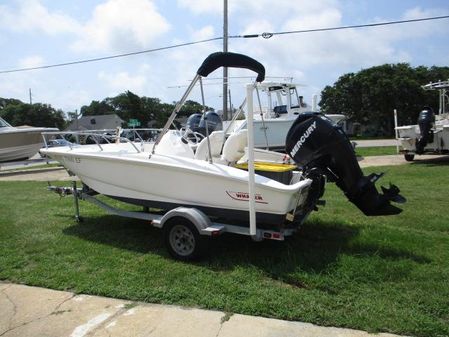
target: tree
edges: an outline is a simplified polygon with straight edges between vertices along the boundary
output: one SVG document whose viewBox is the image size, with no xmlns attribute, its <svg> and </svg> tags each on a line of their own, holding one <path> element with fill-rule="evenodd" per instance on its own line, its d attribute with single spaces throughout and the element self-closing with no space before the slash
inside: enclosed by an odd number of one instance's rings
<svg viewBox="0 0 449 337">
<path fill-rule="evenodd" d="M 0 113 L 1 117 L 8 121 L 11 125 L 15 126 L 22 125 L 37 126 L 56 127 L 62 130 L 65 126 L 64 113 L 62 110 L 57 110 L 48 104 L 37 103 L 30 105 L 17 100 L 8 100 L 0 98 L 0 102 L 7 102 L 4 106 L 0 104 Z"/>
<path fill-rule="evenodd" d="M 104 100 L 102 101 L 93 101 L 87 106 L 85 105 L 81 107 L 80 112 L 81 114 L 86 116 L 99 115 L 103 115 L 110 114 L 114 112 L 114 108 Z"/>
<path fill-rule="evenodd" d="M 126 122 L 132 119 L 138 119 L 143 128 L 151 124 L 154 127 L 162 127 L 165 123 L 168 117 L 175 108 L 175 103 L 171 104 L 167 103 L 162 103 L 159 98 L 147 97 L 140 97 L 129 90 L 114 97 L 108 97 L 101 101 L 92 101 L 90 105 L 81 107 L 81 115 L 101 115 L 115 113 Z M 201 112 L 203 108 L 201 104 L 188 99 L 185 103 L 179 114 L 181 116 L 187 116 L 193 113 Z M 212 108 L 206 107 L 207 110 L 213 110 Z"/>
<path fill-rule="evenodd" d="M 181 109 L 179 113 L 180 116 L 190 116 L 191 114 L 198 113 L 202 113 L 203 109 L 203 105 L 195 101 L 189 100 L 187 100 Z M 206 106 L 205 109 L 207 111 L 213 111 L 214 109 L 210 107 Z"/>
<path fill-rule="evenodd" d="M 449 67 L 433 67 L 429 68 L 422 66 L 413 69 L 409 64 L 401 63 L 399 64 L 387 64 L 362 70 L 357 73 L 351 73 L 341 76 L 333 86 L 326 86 L 323 91 L 320 106 L 324 113 L 343 113 L 355 122 L 359 122 L 365 125 L 369 124 L 376 127 L 379 134 L 386 135 L 392 135 L 394 129 L 392 114 L 393 109 L 398 109 L 399 124 L 405 124 L 416 123 L 417 115 L 424 105 L 430 106 L 437 112 L 438 106 L 438 93 L 422 90 L 421 85 L 431 82 L 449 78 Z"/>
</svg>

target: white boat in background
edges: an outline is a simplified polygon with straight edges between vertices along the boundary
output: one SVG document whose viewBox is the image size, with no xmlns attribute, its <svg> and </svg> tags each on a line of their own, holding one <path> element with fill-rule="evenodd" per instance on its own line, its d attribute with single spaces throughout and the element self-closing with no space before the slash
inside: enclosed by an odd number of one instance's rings
<svg viewBox="0 0 449 337">
<path fill-rule="evenodd" d="M 303 97 L 298 94 L 297 84 L 292 83 L 270 82 L 263 82 L 256 85 L 257 100 L 254 105 L 254 142 L 256 148 L 263 148 L 273 150 L 285 150 L 285 146 L 286 136 L 293 123 L 300 114 L 315 111 L 316 107 L 311 108 L 308 104 L 304 102 Z M 225 133 L 237 132 L 247 128 L 246 118 L 242 115 L 246 101 L 244 101 L 232 120 L 223 122 Z M 326 116 L 334 122 L 339 123 L 346 118 L 344 114 L 326 114 Z"/>
<path fill-rule="evenodd" d="M 301 114 L 303 120 L 298 119 L 288 140 L 292 147 L 290 156 L 300 159 L 303 170 L 299 170 L 288 155 L 254 148 L 253 108 L 258 86 L 253 84 L 246 85 L 247 129 L 234 132 L 228 137 L 221 131 L 212 132 L 198 143 L 191 142 L 188 134 L 175 130 L 169 130 L 179 111 L 198 81 L 205 106 L 202 79 L 220 67 L 236 67 L 250 69 L 258 74 L 256 82 L 260 83 L 264 80 L 265 70 L 262 64 L 245 55 L 219 52 L 210 55 L 204 60 L 195 77 L 154 142 L 133 142 L 117 135 L 112 142 L 102 143 L 95 138 L 98 144 L 84 145 L 73 145 L 40 149 L 42 153 L 58 161 L 68 170 L 79 177 L 85 188 L 80 192 L 73 186 L 72 193 L 76 196 L 80 193 L 85 200 L 91 198 L 90 194 L 98 193 L 129 203 L 162 210 L 165 214 L 161 216 L 147 213 L 140 214 L 139 218 L 151 220 L 153 225 L 164 229 L 167 246 L 174 257 L 186 260 L 194 257 L 199 253 L 200 235 L 217 235 L 227 232 L 249 235 L 258 241 L 265 238 L 279 240 L 294 233 L 316 206 L 324 191 L 326 173 L 331 175 L 347 193 L 348 198 L 366 214 L 373 215 L 395 214 L 401 211 L 389 204 L 398 197 L 399 189 L 384 189 L 385 194 L 379 194 L 374 185 L 375 177 L 364 177 L 359 167 L 350 143 L 337 125 L 319 113 Z M 310 151 L 309 145 L 316 147 L 317 151 Z M 129 216 L 130 211 L 119 215 Z M 54 133 L 45 134 L 54 137 Z"/>
<path fill-rule="evenodd" d="M 424 107 L 420 113 L 418 119 L 418 124 L 413 125 L 399 126 L 395 127 L 398 140 L 401 146 L 401 151 L 407 161 L 413 161 L 416 154 L 449 154 L 449 112 L 448 108 L 449 102 L 449 80 L 430 83 L 421 87 L 425 90 L 439 90 L 439 109 L 438 114 L 434 114 L 432 108 L 428 107 Z"/>
<path fill-rule="evenodd" d="M 57 131 L 57 128 L 31 127 L 23 126 L 25 127 L 14 127 L 7 123 L 4 119 L 0 118 L 0 162 L 3 162 L 27 159 L 33 156 L 37 153 L 44 143 L 41 133 L 51 131 Z"/>
</svg>

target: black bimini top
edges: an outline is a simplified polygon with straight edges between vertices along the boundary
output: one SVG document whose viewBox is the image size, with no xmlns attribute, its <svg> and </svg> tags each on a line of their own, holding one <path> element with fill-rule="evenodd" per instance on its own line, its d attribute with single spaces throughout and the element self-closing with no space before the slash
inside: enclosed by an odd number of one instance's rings
<svg viewBox="0 0 449 337">
<path fill-rule="evenodd" d="M 212 54 L 211 54 L 203 61 L 202 65 L 198 68 L 197 74 L 201 76 L 206 77 L 212 72 L 217 69 L 221 67 L 246 68 L 253 71 L 257 73 L 256 82 L 262 82 L 265 78 L 265 69 L 263 65 L 259 62 L 250 57 L 242 54 L 227 52 L 217 52 Z"/>
</svg>

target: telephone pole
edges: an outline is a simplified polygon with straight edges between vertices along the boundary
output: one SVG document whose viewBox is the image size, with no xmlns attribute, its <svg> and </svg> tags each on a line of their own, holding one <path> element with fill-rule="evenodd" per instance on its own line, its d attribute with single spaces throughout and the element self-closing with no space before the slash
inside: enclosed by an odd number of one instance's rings
<svg viewBox="0 0 449 337">
<path fill-rule="evenodd" d="M 28 104 L 32 105 L 32 92 L 30 87 L 29 90 L 29 101 L 30 103 Z"/>
</svg>

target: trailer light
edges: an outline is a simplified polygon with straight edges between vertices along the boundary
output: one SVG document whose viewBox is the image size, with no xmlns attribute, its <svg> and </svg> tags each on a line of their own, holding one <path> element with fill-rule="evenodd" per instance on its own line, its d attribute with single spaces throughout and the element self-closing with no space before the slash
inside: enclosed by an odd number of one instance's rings
<svg viewBox="0 0 449 337">
<path fill-rule="evenodd" d="M 221 234 L 219 230 L 215 230 L 217 231 L 212 231 L 211 234 L 212 237 L 217 237 Z"/>
<path fill-rule="evenodd" d="M 273 239 L 280 239 L 281 238 L 281 234 L 279 233 L 273 233 L 272 236 Z"/>
</svg>

